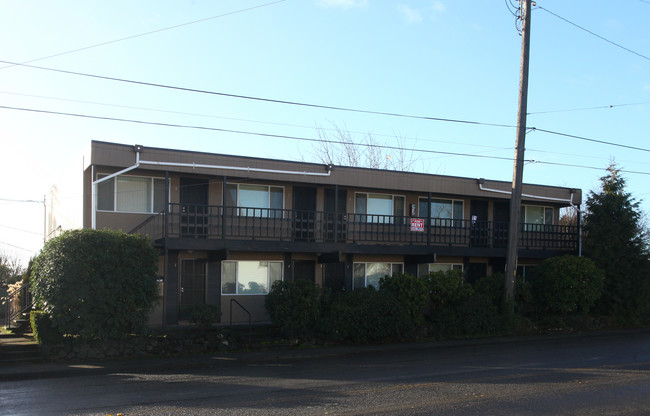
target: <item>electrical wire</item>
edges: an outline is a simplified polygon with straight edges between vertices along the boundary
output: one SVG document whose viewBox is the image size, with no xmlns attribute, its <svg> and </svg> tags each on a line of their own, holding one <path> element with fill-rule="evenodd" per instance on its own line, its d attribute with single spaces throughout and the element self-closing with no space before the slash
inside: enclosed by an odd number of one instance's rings
<svg viewBox="0 0 650 416">
<path fill-rule="evenodd" d="M 600 39 L 617 47 L 642 58 L 650 61 L 650 57 L 641 54 L 621 45 L 595 33 L 565 18 L 560 16 L 541 6 L 536 7 L 554 16 L 559 19 L 564 21 Z"/>
<path fill-rule="evenodd" d="M 510 128 L 514 128 L 517 126 L 503 124 L 454 119 L 435 117 L 404 114 L 403 113 L 385 112 L 352 108 L 346 107 L 322 105 L 310 103 L 266 98 L 212 91 L 139 81 L 125 79 L 77 72 L 18 63 L 4 60 L 0 60 L 0 63 L 11 64 L 29 68 L 99 79 L 167 89 L 233 98 L 250 100 L 271 103 L 339 111 L 376 115 L 424 120 L 457 123 L 462 124 Z"/>
<path fill-rule="evenodd" d="M 617 107 L 631 106 L 642 105 L 650 104 L 650 100 L 645 102 L 620 104 L 606 105 L 602 106 L 586 107 L 570 109 L 556 110 L 543 111 L 535 112 L 528 112 L 527 115 L 533 115 L 553 113 L 568 112 L 580 111 L 602 109 L 609 109 Z"/>
<path fill-rule="evenodd" d="M 532 130 L 546 133 L 566 137 L 573 138 L 579 140 L 587 141 L 602 144 L 618 147 L 634 150 L 645 152 L 650 152 L 650 149 L 643 148 L 632 146 L 616 143 L 595 139 L 574 135 L 563 133 L 542 129 L 531 127 Z"/>
<path fill-rule="evenodd" d="M 353 143 L 342 141 L 310 138 L 266 133 L 227 129 L 203 126 L 198 126 L 144 121 L 140 120 L 126 119 L 61 112 L 5 106 L 0 106 L 0 109 L 5 109 L 55 115 L 59 115 L 93 119 L 159 126 L 201 130 L 236 134 L 249 135 L 268 138 L 275 138 L 292 140 L 336 144 L 347 144 L 359 147 L 368 147 L 372 148 L 414 152 L 476 158 L 508 161 L 512 162 L 514 158 L 508 157 L 490 156 L 486 155 L 455 152 L 447 152 L 424 149 L 412 149 L 396 146 L 360 143 Z M 584 140 L 650 152 L 650 149 L 645 149 L 608 142 L 555 132 L 549 130 L 530 128 L 531 131 L 538 131 Z M 557 163 L 533 160 L 526 160 L 523 162 L 599 170 L 605 170 L 601 167 L 595 167 Z M 621 170 L 621 172 L 645 175 L 650 175 L 650 172 L 629 171 Z M 41 201 L 26 201 L 21 202 L 43 202 Z"/>
<path fill-rule="evenodd" d="M 411 149 L 395 146 L 375 144 L 355 143 L 351 143 L 343 141 L 309 138 L 294 136 L 266 133 L 227 129 L 203 126 L 186 125 L 169 123 L 153 122 L 138 120 L 88 115 L 84 114 L 60 112 L 7 106 L 0 106 L 0 109 L 5 109 L 46 114 L 68 116 L 93 119 L 159 126 L 201 130 L 248 135 L 270 138 L 276 138 L 303 141 L 312 142 L 318 142 L 336 144 L 348 144 L 356 146 L 377 148 L 382 149 L 409 151 L 469 157 L 495 159 L 512 161 L 512 158 L 506 157 L 487 156 L 464 153 L 435 151 L 424 149 Z"/>
<path fill-rule="evenodd" d="M 222 14 L 189 22 L 184 23 L 147 32 L 97 44 L 76 49 L 51 55 L 23 62 L 22 64 L 25 64 L 65 55 L 90 49 L 124 41 L 161 32 L 202 22 L 231 15 L 256 9 L 272 5 L 286 1 L 287 0 L 279 0 L 272 2 L 263 4 Z M 18 64 L 12 64 L 0 68 L 0 70 L 14 66 Z"/>
<path fill-rule="evenodd" d="M 43 96 L 10 92 L 6 91 L 0 91 L 0 94 L 6 94 L 29 97 L 68 102 L 120 108 L 180 115 L 218 119 L 270 125 L 284 127 L 288 127 L 322 131 L 337 132 L 336 128 L 328 128 L 317 126 L 311 126 L 256 120 L 219 116 L 207 114 L 182 112 L 142 107 L 131 106 L 90 101 L 60 98 L 56 97 Z M 441 140 L 403 136 L 399 136 L 396 134 L 371 133 L 371 137 L 377 137 L 396 138 L 414 141 L 419 141 L 460 145 L 464 145 L 494 149 L 500 149 L 503 147 L 471 143 L 463 143 L 453 139 L 445 140 Z M 369 134 L 368 132 L 354 131 L 345 129 L 345 131 L 352 134 L 361 135 L 365 135 Z"/>
<path fill-rule="evenodd" d="M 0 241 L 0 244 L 4 245 L 21 250 L 33 253 L 37 253 L 37 251 L 29 249 L 28 249 L 18 246 L 8 243 Z"/>
<path fill-rule="evenodd" d="M 31 231 L 17 228 L 5 225 L 1 225 L 0 223 L 0 227 L 1 227 L 17 231 L 35 235 L 42 237 L 42 233 L 38 233 Z"/>
</svg>

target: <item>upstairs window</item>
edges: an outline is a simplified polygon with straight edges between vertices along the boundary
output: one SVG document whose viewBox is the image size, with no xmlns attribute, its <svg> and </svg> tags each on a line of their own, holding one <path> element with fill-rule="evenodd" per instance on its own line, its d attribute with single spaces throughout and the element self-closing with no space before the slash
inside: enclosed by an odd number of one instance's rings
<svg viewBox="0 0 650 416">
<path fill-rule="evenodd" d="M 160 178 L 120 175 L 97 184 L 96 209 L 102 211 L 128 212 L 131 213 L 156 213 L 164 211 L 165 197 L 165 180 Z M 98 175 L 98 179 L 108 176 L 109 175 Z"/>
<path fill-rule="evenodd" d="M 232 207 L 239 207 L 237 212 L 239 216 L 283 218 L 284 188 L 264 185 L 234 184 L 227 184 L 226 205 Z"/>
<path fill-rule="evenodd" d="M 427 198 L 419 198 L 419 207 L 420 217 L 427 218 L 431 218 L 433 226 L 452 226 L 461 227 L 463 216 L 463 201 L 459 200 L 435 199 L 431 199 L 430 206 Z"/>
<path fill-rule="evenodd" d="M 359 193 L 355 193 L 355 210 L 358 222 L 379 223 L 404 223 L 404 216 L 405 196 L 385 194 Z"/>
<path fill-rule="evenodd" d="M 354 288 L 374 287 L 375 289 L 379 289 L 379 282 L 381 278 L 395 274 L 403 273 L 403 264 L 399 263 L 375 262 L 369 262 L 367 263 L 354 263 L 354 275 L 353 284 Z"/>
<path fill-rule="evenodd" d="M 544 227 L 544 225 L 553 225 L 553 208 L 549 207 L 524 205 L 521 208 L 521 216 L 520 214 L 521 221 L 524 225 L 524 231 L 541 231 Z"/>
</svg>

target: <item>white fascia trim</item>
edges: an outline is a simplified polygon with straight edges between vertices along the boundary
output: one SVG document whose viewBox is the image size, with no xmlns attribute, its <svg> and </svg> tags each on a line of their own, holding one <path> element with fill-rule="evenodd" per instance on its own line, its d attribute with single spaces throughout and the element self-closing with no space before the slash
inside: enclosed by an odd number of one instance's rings
<svg viewBox="0 0 650 416">
<path fill-rule="evenodd" d="M 573 197 L 575 192 L 571 191 L 569 199 L 548 197 L 536 195 L 526 194 L 522 194 L 523 197 L 545 200 L 549 201 L 562 202 L 569 203 L 570 205 L 575 207 L 573 201 Z M 497 189 L 489 188 L 484 187 L 480 178 L 478 181 L 479 189 L 482 191 L 511 195 L 513 193 L 510 191 L 506 191 Z"/>
<path fill-rule="evenodd" d="M 287 174 L 307 176 L 323 176 L 327 177 L 331 175 L 331 169 L 328 169 L 327 173 L 300 171 L 277 170 L 247 167 L 242 167 L 219 165 L 213 165 L 190 163 L 169 162 L 147 161 L 142 160 L 138 163 L 143 164 L 162 166 L 185 167 L 196 168 L 219 169 L 252 172 L 257 172 L 281 174 Z"/>
</svg>

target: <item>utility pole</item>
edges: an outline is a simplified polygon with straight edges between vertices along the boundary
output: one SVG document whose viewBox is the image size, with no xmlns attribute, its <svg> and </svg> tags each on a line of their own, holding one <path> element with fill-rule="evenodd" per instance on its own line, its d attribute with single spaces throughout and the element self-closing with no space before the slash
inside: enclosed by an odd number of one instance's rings
<svg viewBox="0 0 650 416">
<path fill-rule="evenodd" d="M 531 14 L 531 0 L 520 0 L 523 25 L 521 31 L 522 41 L 518 119 L 512 190 L 510 205 L 510 213 L 505 277 L 506 297 L 508 301 L 514 300 L 514 291 L 518 258 L 518 246 L 520 226 L 520 213 L 523 177 L 524 158 L 526 127 L 528 80 Z"/>
</svg>

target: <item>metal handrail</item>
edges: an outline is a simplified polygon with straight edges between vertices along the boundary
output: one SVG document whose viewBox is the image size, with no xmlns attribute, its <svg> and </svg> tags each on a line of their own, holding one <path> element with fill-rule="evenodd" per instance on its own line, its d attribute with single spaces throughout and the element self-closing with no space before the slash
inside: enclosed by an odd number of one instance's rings
<svg viewBox="0 0 650 416">
<path fill-rule="evenodd" d="M 4 326 L 7 327 L 11 326 L 12 321 L 25 312 L 32 309 L 34 303 L 33 298 L 29 290 L 30 284 L 26 283 L 7 293 L 7 295 L 3 302 L 5 306 L 5 319 Z"/>
<path fill-rule="evenodd" d="M 229 313 L 230 323 L 230 328 L 232 331 L 232 319 L 233 303 L 235 303 L 248 315 L 249 337 L 249 345 L 251 345 L 252 337 L 252 316 L 250 312 L 239 302 L 235 299 L 230 298 L 230 309 Z"/>
</svg>

